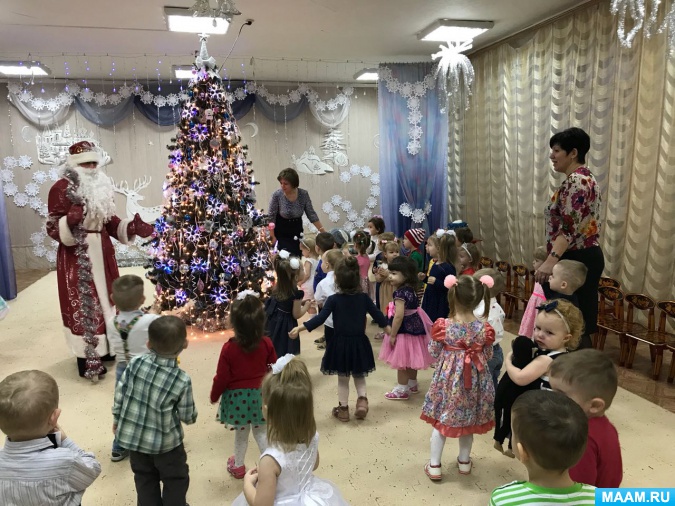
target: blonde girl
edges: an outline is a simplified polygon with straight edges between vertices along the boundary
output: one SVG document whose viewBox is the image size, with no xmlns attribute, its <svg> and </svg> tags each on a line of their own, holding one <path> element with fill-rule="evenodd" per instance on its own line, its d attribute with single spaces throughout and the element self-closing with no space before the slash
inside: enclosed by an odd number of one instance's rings
<svg viewBox="0 0 675 506">
<path fill-rule="evenodd" d="M 311 305 L 311 300 L 303 300 L 305 294 L 297 288 L 297 284 L 301 263 L 297 257 L 291 257 L 287 250 L 281 250 L 275 262 L 276 283 L 269 297 L 265 303 L 265 313 L 267 318 L 266 333 L 272 341 L 278 357 L 290 353 L 296 355 L 300 353 L 300 341 L 291 339 L 288 335 L 289 331 L 297 325 L 297 319 L 301 318 L 307 311 Z"/>
<path fill-rule="evenodd" d="M 288 355 L 279 359 L 272 367 L 272 373 L 265 378 L 262 387 L 262 398 L 266 412 L 268 448 L 263 452 L 257 467 L 245 474 L 243 492 L 232 504 L 236 506 L 259 504 L 321 504 L 329 506 L 341 506 L 346 504 L 339 491 L 332 482 L 314 476 L 313 471 L 319 467 L 318 435 L 314 415 L 312 384 L 306 365 L 299 359 Z"/>
<path fill-rule="evenodd" d="M 430 461 L 425 465 L 424 471 L 431 480 L 442 480 L 441 462 L 446 437 L 458 438 L 459 446 L 457 465 L 460 474 L 470 474 L 472 468 L 471 453 L 473 435 L 486 433 L 494 427 L 494 387 L 488 367 L 488 361 L 492 355 L 492 345 L 495 333 L 491 326 L 474 315 L 474 310 L 481 301 L 485 304 L 484 318 L 488 316 L 492 278 L 486 275 L 479 280 L 469 276 L 456 277 L 450 274 L 443 282 L 448 289 L 449 319 L 438 319 L 433 326 L 429 351 L 437 361 L 430 387 L 424 402 L 421 419 L 432 425 Z"/>
<path fill-rule="evenodd" d="M 310 237 L 300 239 L 300 249 L 302 254 L 301 265 L 301 270 L 298 282 L 299 288 L 304 292 L 304 296 L 303 300 L 308 300 L 312 301 L 314 297 L 314 290 L 313 286 L 316 269 L 319 260 L 316 251 L 314 238 Z M 308 310 L 308 314 L 315 314 L 316 312 L 312 304 Z"/>
</svg>

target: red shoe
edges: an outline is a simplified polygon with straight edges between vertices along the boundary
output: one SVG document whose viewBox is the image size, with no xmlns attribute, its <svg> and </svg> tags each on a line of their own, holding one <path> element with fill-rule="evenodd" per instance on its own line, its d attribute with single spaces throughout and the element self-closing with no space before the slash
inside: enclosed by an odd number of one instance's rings
<svg viewBox="0 0 675 506">
<path fill-rule="evenodd" d="M 238 467 L 235 466 L 235 456 L 230 456 L 227 461 L 227 471 L 236 479 L 243 479 L 246 473 L 245 465 Z"/>
<path fill-rule="evenodd" d="M 436 466 L 432 466 L 428 461 L 424 468 L 425 474 L 433 481 L 440 481 L 442 478 L 441 465 Z"/>
</svg>

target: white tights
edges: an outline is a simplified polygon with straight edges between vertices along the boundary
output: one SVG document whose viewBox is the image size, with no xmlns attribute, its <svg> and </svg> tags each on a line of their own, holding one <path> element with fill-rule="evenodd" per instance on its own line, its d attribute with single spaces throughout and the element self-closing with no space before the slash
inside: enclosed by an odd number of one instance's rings
<svg viewBox="0 0 675 506">
<path fill-rule="evenodd" d="M 430 464 L 433 466 L 440 466 L 442 454 L 446 439 L 437 429 L 434 429 L 432 433 L 430 441 L 431 445 L 431 453 Z M 468 463 L 470 460 L 470 456 L 473 440 L 473 435 L 466 435 L 458 437 L 459 447 L 459 451 L 458 460 L 463 463 Z"/>
<path fill-rule="evenodd" d="M 251 431 L 251 424 L 248 424 L 239 430 L 235 430 L 234 454 L 235 460 L 235 466 L 239 467 L 243 466 L 248 443 L 248 438 Z M 254 438 L 261 453 L 267 448 L 266 426 L 254 426 L 252 429 Z"/>
<path fill-rule="evenodd" d="M 338 399 L 341 406 L 348 406 L 349 390 L 349 382 L 350 376 L 338 376 Z M 365 377 L 358 377 L 360 378 L 353 377 L 354 382 L 358 397 L 367 397 L 366 382 Z"/>
</svg>

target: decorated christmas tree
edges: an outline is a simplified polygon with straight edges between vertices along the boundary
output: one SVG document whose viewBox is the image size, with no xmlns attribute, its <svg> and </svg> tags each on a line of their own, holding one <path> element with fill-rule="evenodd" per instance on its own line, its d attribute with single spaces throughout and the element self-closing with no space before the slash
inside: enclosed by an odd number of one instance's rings
<svg viewBox="0 0 675 506">
<path fill-rule="evenodd" d="M 162 215 L 155 223 L 156 236 L 153 242 L 153 256 L 148 276 L 156 284 L 157 300 L 161 310 L 185 307 L 184 315 L 188 322 L 209 332 L 225 327 L 229 305 L 244 290 L 259 291 L 271 274 L 270 244 L 266 214 L 255 207 L 255 179 L 247 157 L 247 147 L 241 145 L 239 132 L 226 91 L 218 74 L 214 58 L 209 57 L 206 47 L 206 36 L 201 36 L 201 52 L 195 61 L 194 76 L 188 87 L 189 98 L 184 105 L 178 134 L 169 147 L 169 172 L 165 186 L 165 202 Z"/>
</svg>

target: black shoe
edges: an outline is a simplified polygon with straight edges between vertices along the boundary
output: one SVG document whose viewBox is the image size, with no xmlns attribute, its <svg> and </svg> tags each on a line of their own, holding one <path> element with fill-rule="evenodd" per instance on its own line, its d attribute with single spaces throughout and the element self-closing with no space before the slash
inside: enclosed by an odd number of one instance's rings
<svg viewBox="0 0 675 506">
<path fill-rule="evenodd" d="M 112 355 L 112 357 L 109 353 L 101 357 L 101 361 L 104 362 L 115 361 L 116 359 L 116 355 Z"/>
<path fill-rule="evenodd" d="M 315 340 L 314 343 L 318 344 L 323 343 L 324 343 L 326 339 L 325 336 L 322 336 L 322 337 Z"/>
</svg>

